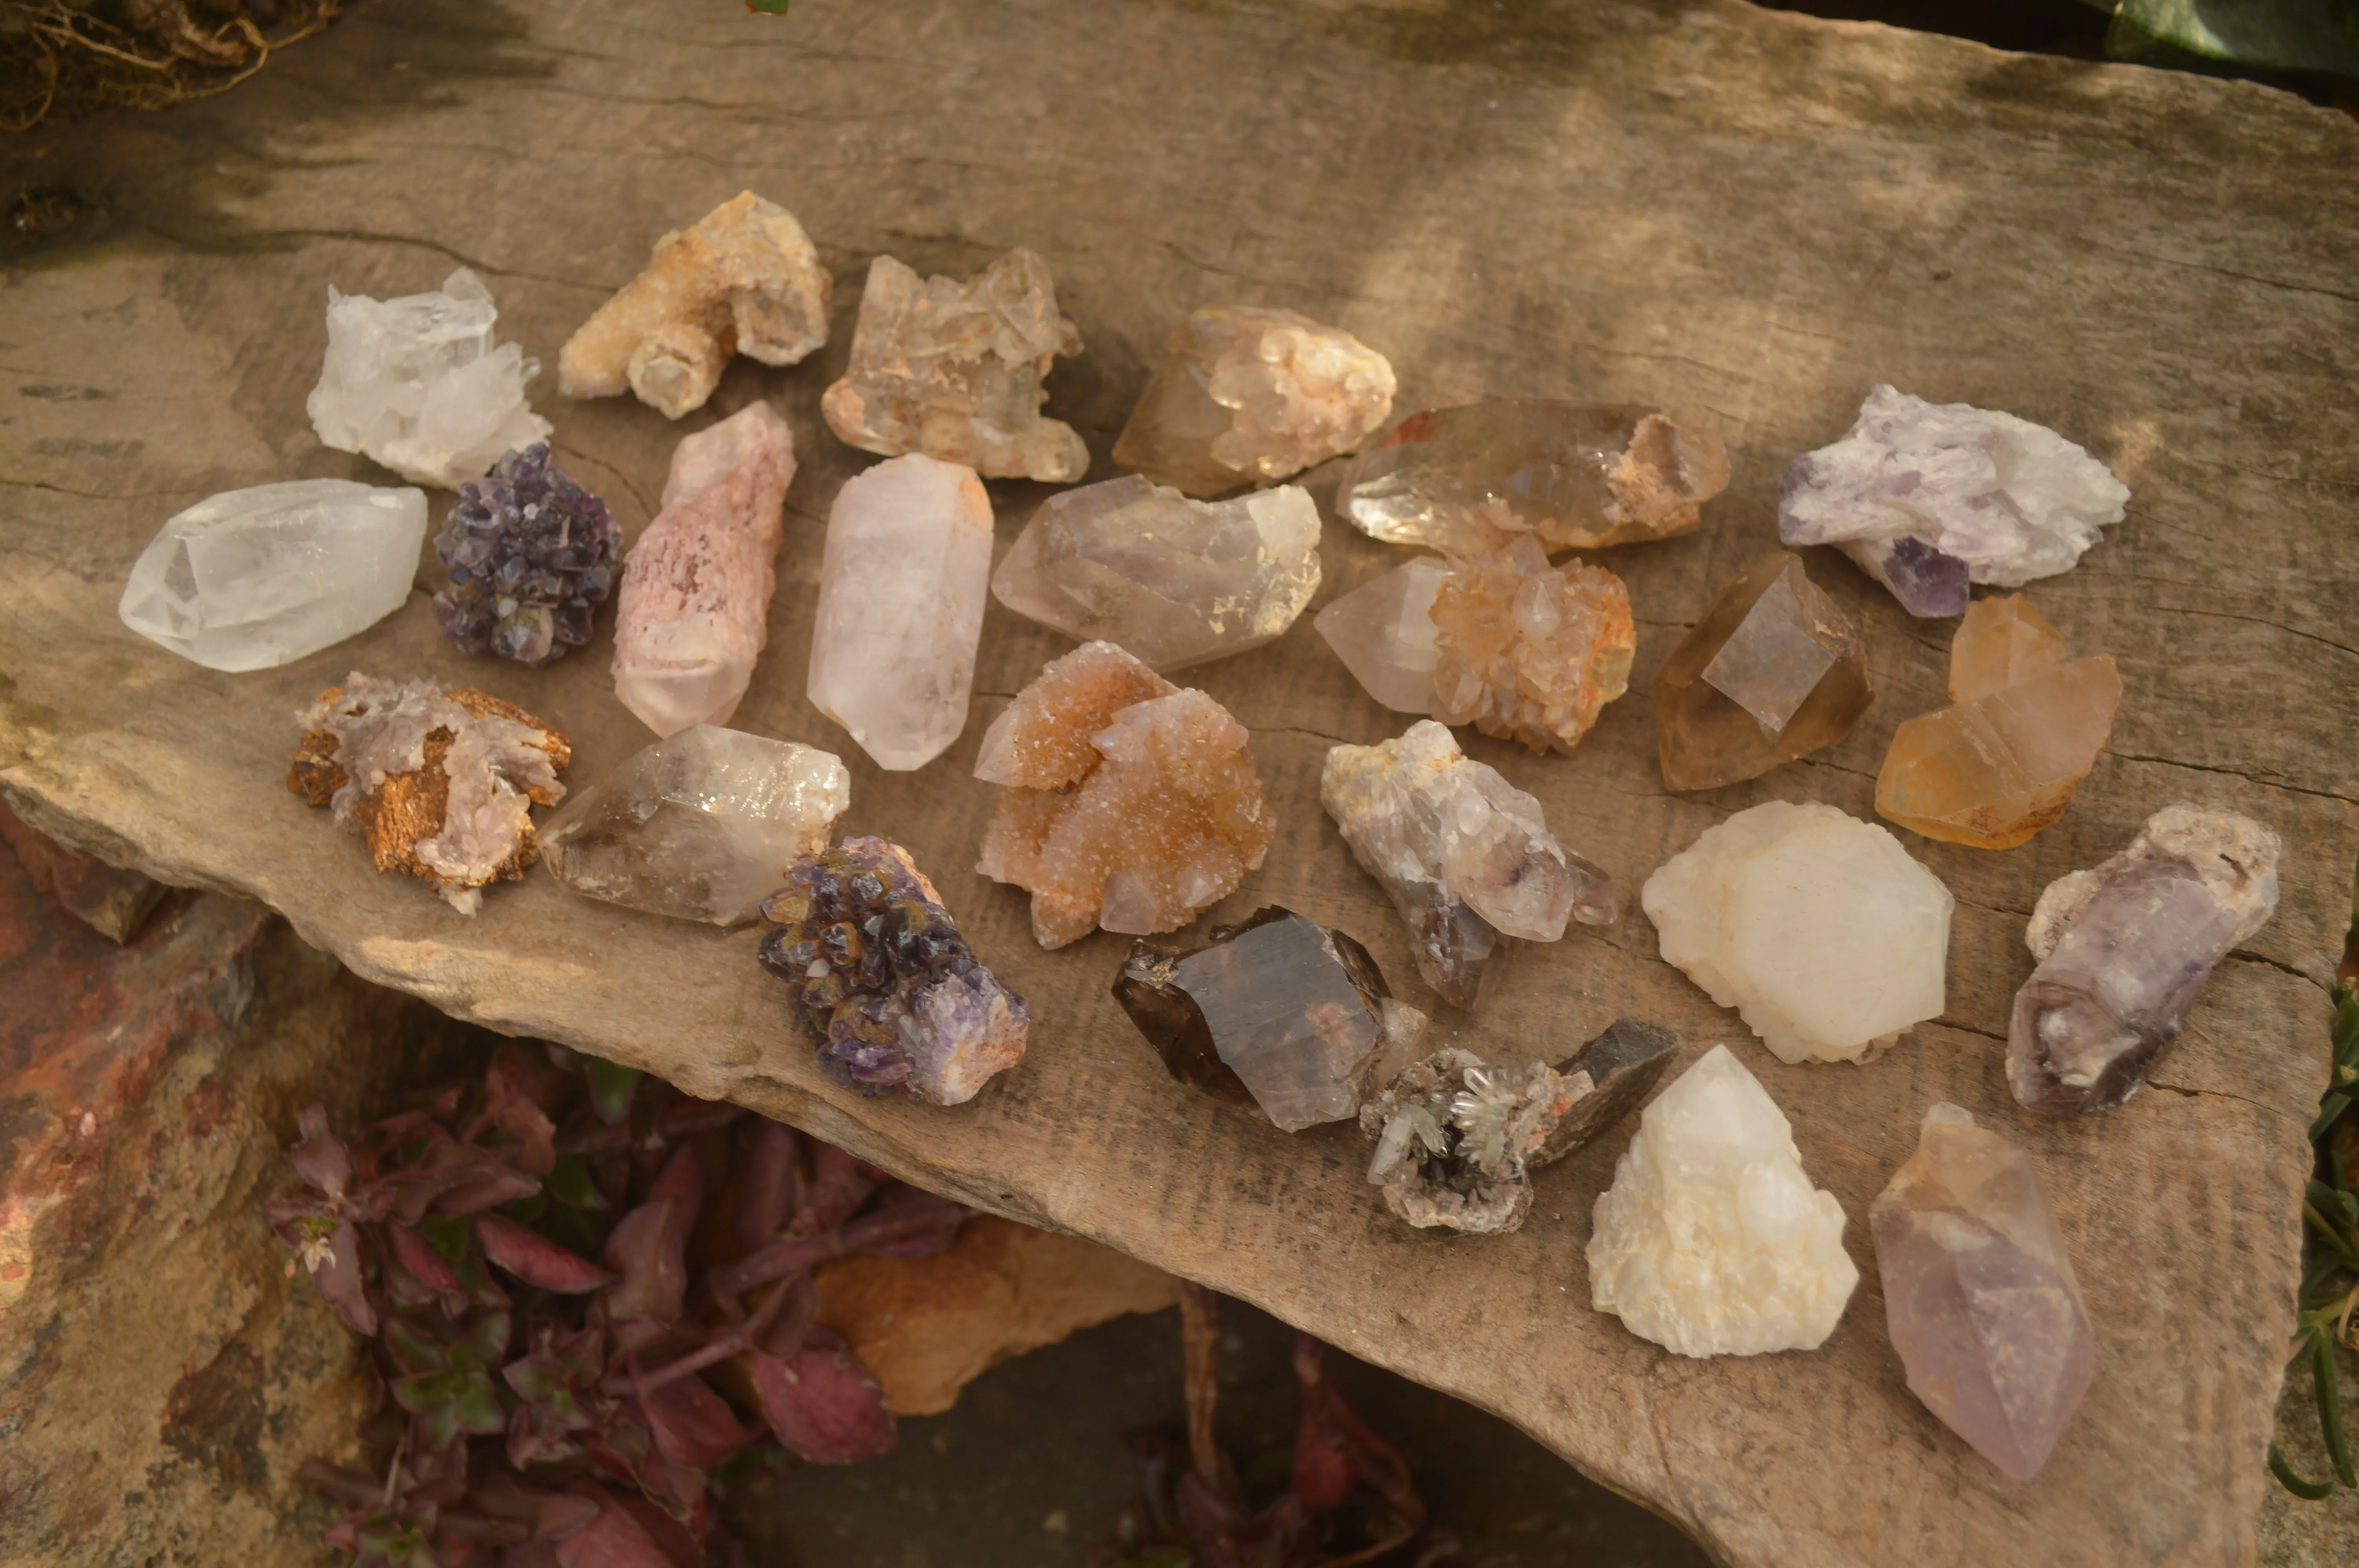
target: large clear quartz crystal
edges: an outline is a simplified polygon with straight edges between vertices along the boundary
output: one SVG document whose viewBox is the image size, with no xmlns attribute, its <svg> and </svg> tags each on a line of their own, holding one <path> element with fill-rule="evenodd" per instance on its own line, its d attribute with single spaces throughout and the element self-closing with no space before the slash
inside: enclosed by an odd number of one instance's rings
<svg viewBox="0 0 2359 1568">
<path fill-rule="evenodd" d="M 2100 537 L 2102 527 L 2124 518 L 2129 492 L 2103 463 L 2057 432 L 2011 415 L 1960 404 L 1936 405 L 1881 384 L 1869 394 L 1854 426 L 1840 441 L 1796 458 L 1782 481 L 1779 507 L 1780 535 L 1788 545 L 1836 544 L 1916 616 L 1960 615 L 1967 609 L 1970 582 L 2012 587 L 2067 570 Z"/>
<path fill-rule="evenodd" d="M 1524 535 L 1501 550 L 1453 561 L 1436 592 L 1430 613 L 1435 631 L 1434 716 L 1451 725 L 1472 723 L 1484 734 L 1518 741 L 1535 751 L 1573 752 L 1608 703 L 1625 692 L 1636 640 L 1626 588 L 1619 579 L 1600 568 L 1575 563 L 1554 568 L 1534 539 Z"/>
<path fill-rule="evenodd" d="M 1264 645 L 1285 633 L 1314 594 L 1321 580 L 1319 512 L 1307 492 L 1291 484 L 1224 502 L 1202 503 L 1135 475 L 1059 492 L 1047 499 L 1018 536 L 991 581 L 994 593 L 1007 608 L 1082 641 L 1114 641 L 1158 671 L 1175 670 Z"/>
<path fill-rule="evenodd" d="M 1919 1145 L 1870 1206 L 1870 1225 L 1891 1340 L 1904 1365 L 1909 1388 L 1937 1417 L 2012 1478 L 2028 1483 L 2044 1465 L 2093 1377 L 2096 1349 L 2082 1293 L 2052 1212 L 2027 1156 L 1999 1134 L 1976 1127 L 1971 1115 L 1955 1105 L 1936 1102 L 1926 1113 Z"/>
<path fill-rule="evenodd" d="M 2218 961 L 2266 925 L 2277 904 L 2281 840 L 2273 830 L 2239 814 L 2181 802 L 2152 815 L 2129 847 L 2093 869 L 2072 872 L 2048 886 L 2036 906 L 2025 937 L 2038 965 L 2016 996 L 2009 1031 L 2008 1076 L 2017 1101 L 2038 1114 L 2065 1116 L 2116 1108 L 2140 1088 L 2158 1054 L 2174 1040 Z"/>
<path fill-rule="evenodd" d="M 1716 433 L 1676 425 L 1659 414 L 1642 408 L 1541 401 L 1498 401 L 1423 411 L 1404 416 L 1347 466 L 1337 497 L 1337 510 L 1372 537 L 1461 555 L 1497 548 L 1524 536 L 1549 552 L 1669 537 L 1697 528 L 1700 504 L 1723 490 L 1730 475 L 1724 447 Z"/>
<path fill-rule="evenodd" d="M 219 493 L 172 516 L 134 564 L 117 608 L 125 625 L 162 646 L 208 668 L 236 673 L 284 665 L 342 641 L 402 607 L 416 577 L 427 521 L 426 497 L 417 489 L 379 489 L 347 481 L 307 479 Z"/>
<path fill-rule="evenodd" d="M 498 312 L 486 287 L 470 269 L 452 271 L 439 291 L 381 300 L 329 290 L 328 342 L 321 376 L 306 405 L 319 439 L 330 448 L 365 455 L 413 481 L 448 488 L 484 474 L 503 453 L 545 439 L 553 427 L 528 407 L 523 389 L 539 369 L 516 343 L 495 346 L 491 338 Z"/>
<path fill-rule="evenodd" d="M 1329 751 L 1321 773 L 1321 799 L 1363 868 L 1386 886 L 1408 929 L 1410 951 L 1420 974 L 1448 1002 L 1472 1010 L 1500 967 L 1510 938 L 1549 943 L 1561 938 L 1570 918 L 1598 926 L 1617 918 L 1621 902 L 1603 871 L 1567 849 L 1548 830 L 1538 800 L 1509 784 L 1493 767 L 1466 759 L 1445 726 L 1425 719 L 1396 740 L 1371 746 L 1337 745 Z"/>
<path fill-rule="evenodd" d="M 1388 418 L 1397 381 L 1388 361 L 1349 333 L 1282 308 L 1222 305 L 1197 309 L 1168 342 L 1169 358 L 1154 373 L 1114 447 L 1114 461 L 1196 497 L 1221 495 L 1246 484 L 1280 480 L 1359 446 Z"/>
<path fill-rule="evenodd" d="M 1734 814 L 1657 870 L 1641 892 L 1641 905 L 1658 928 L 1661 956 L 1741 1017 L 1781 1061 L 1870 1061 L 1908 1029 L 1942 1012 L 1951 894 L 1932 873 L 1909 857 L 1891 833 L 1827 805 L 1771 801 Z"/>
<path fill-rule="evenodd" d="M 1090 458 L 1081 437 L 1067 424 L 1040 416 L 1044 380 L 1055 358 L 1082 351 L 1078 330 L 1060 313 L 1048 265 L 1032 250 L 1010 250 L 975 279 L 926 278 L 889 254 L 874 258 L 864 292 L 845 374 L 827 389 L 821 406 L 831 429 L 849 445 L 886 455 L 918 453 L 974 469 L 984 475 L 1071 483 L 1086 472 Z"/>
<path fill-rule="evenodd" d="M 1314 626 L 1371 697 L 1396 712 L 1428 714 L 1433 708 L 1433 671 L 1438 659 L 1432 606 L 1450 567 L 1440 559 L 1421 556 L 1332 600 L 1313 618 Z"/>
<path fill-rule="evenodd" d="M 991 503 L 973 469 L 914 453 L 877 465 L 845 482 L 832 507 L 822 558 L 808 687 L 813 706 L 842 726 L 881 767 L 894 771 L 916 770 L 955 741 L 965 725 L 988 587 L 994 534 Z"/>
<path fill-rule="evenodd" d="M 1845 1214 L 1833 1194 L 1814 1188 L 1801 1163 L 1786 1116 L 1732 1052 L 1718 1044 L 1646 1108 L 1639 1130 L 1618 1162 L 1613 1185 L 1596 1199 L 1587 1255 L 1593 1306 L 1618 1315 L 1631 1331 L 1683 1356 L 1699 1357 L 1817 1348 L 1832 1332 L 1857 1282 L 1859 1272 L 1842 1245 Z"/>
<path fill-rule="evenodd" d="M 682 439 L 675 449 L 659 511 L 625 557 L 618 588 L 614 675 L 618 699 L 659 735 L 669 736 L 698 724 L 724 724 L 733 717 L 750 683 L 754 664 L 766 643 L 768 610 L 775 589 L 775 558 L 783 535 L 784 501 L 796 467 L 791 429 L 766 402 L 757 400 L 736 414 Z"/>
<path fill-rule="evenodd" d="M 645 748 L 594 784 L 576 792 L 539 829 L 544 861 L 557 880 L 583 895 L 665 915 L 732 926 L 750 920 L 796 860 L 825 850 L 832 825 L 850 804 L 850 775 L 837 757 L 811 747 L 701 724 Z"/>
</svg>

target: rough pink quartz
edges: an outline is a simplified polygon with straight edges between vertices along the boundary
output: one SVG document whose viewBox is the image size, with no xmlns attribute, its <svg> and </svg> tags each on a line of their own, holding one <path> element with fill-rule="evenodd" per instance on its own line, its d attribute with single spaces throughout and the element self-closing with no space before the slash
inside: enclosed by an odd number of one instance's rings
<svg viewBox="0 0 2359 1568">
<path fill-rule="evenodd" d="M 701 723 L 726 725 L 746 690 L 754 665 L 766 640 L 766 615 L 775 587 L 774 561 L 782 535 L 784 498 L 796 469 L 791 429 L 766 402 L 759 402 L 682 441 L 675 451 L 659 512 L 625 559 L 619 589 L 614 673 L 619 700 L 664 738 Z"/>
</svg>

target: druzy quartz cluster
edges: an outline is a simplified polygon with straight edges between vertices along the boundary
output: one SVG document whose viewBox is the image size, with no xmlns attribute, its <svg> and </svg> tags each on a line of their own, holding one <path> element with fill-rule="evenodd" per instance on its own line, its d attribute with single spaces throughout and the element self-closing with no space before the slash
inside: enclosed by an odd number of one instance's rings
<svg viewBox="0 0 2359 1568">
<path fill-rule="evenodd" d="M 531 665 L 545 665 L 591 640 L 594 613 L 613 588 L 622 543 L 621 527 L 603 501 L 584 489 L 551 460 L 548 443 L 539 442 L 503 455 L 487 479 L 462 483 L 458 503 L 434 542 L 437 557 L 450 572 L 451 584 L 432 598 L 434 616 L 456 646 L 468 654 L 498 655 Z"/>
</svg>

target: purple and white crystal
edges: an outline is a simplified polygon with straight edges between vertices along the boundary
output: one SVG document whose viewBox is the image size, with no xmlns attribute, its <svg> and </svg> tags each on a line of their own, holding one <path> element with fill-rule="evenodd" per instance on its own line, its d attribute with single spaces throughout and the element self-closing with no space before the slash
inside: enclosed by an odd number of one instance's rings
<svg viewBox="0 0 2359 1568">
<path fill-rule="evenodd" d="M 493 654 L 539 666 L 590 641 L 595 610 L 613 589 L 621 548 L 621 528 L 607 506 L 551 460 L 548 443 L 537 442 L 502 456 L 487 478 L 461 484 L 459 501 L 434 543 L 436 555 L 451 573 L 451 585 L 435 595 L 431 603 L 437 620 L 459 649 L 475 655 Z"/>
</svg>

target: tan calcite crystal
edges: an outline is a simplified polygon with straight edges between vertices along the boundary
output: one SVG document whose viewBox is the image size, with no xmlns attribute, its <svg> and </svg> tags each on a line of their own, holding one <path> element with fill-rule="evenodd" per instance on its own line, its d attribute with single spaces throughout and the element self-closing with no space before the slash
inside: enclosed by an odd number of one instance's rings
<svg viewBox="0 0 2359 1568">
<path fill-rule="evenodd" d="M 977 870 L 1032 892 L 1034 933 L 1044 947 L 1059 947 L 1099 928 L 1138 935 L 1174 930 L 1233 891 L 1264 861 L 1275 822 L 1246 747 L 1248 733 L 1224 708 L 1200 691 L 1176 687 L 1114 643 L 1095 641 L 1051 663 L 992 724 L 982 743 L 975 776 L 1005 786 L 984 837 Z"/>
<path fill-rule="evenodd" d="M 2061 816 L 2105 744 L 2118 711 L 2123 687 L 2113 658 L 2101 654 L 2064 663 L 2062 638 L 2020 594 L 1976 601 L 1970 606 L 1951 647 L 1951 707 L 1901 723 L 1877 778 L 1878 815 L 1930 838 L 1995 849 L 2019 845 Z"/>
<path fill-rule="evenodd" d="M 786 210 L 746 190 L 687 229 L 668 233 L 657 242 L 649 265 L 598 310 L 568 340 L 560 356 L 560 390 L 571 398 L 614 395 L 627 389 L 673 420 L 706 403 L 730 357 L 738 352 L 773 366 L 797 363 L 826 341 L 832 281 L 799 222 Z"/>
<path fill-rule="evenodd" d="M 1435 595 L 1430 614 L 1435 632 L 1434 716 L 1450 724 L 1473 723 L 1483 733 L 1520 741 L 1538 752 L 1554 748 L 1570 754 L 1594 723 L 1603 705 L 1625 693 L 1636 641 L 1626 589 L 1617 577 L 1601 568 L 1574 562 L 1553 568 L 1538 542 L 1524 535 L 1498 551 L 1455 560 Z"/>
</svg>

